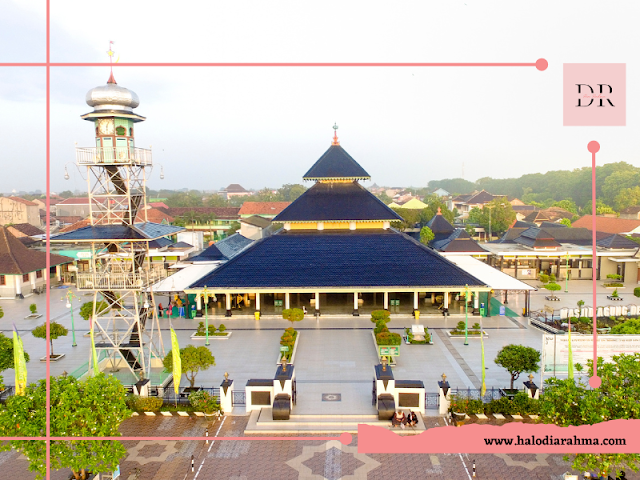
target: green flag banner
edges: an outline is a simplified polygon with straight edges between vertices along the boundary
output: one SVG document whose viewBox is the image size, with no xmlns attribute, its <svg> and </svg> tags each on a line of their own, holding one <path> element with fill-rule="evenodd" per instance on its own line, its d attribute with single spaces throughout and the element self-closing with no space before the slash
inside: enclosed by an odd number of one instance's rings
<svg viewBox="0 0 640 480">
<path fill-rule="evenodd" d="M 24 395 L 25 393 L 27 381 L 27 371 L 22 340 L 17 333 L 14 326 L 13 339 L 14 355 L 15 383 L 16 395 Z"/>
<path fill-rule="evenodd" d="M 571 325 L 569 320 L 568 337 L 568 378 L 572 380 L 574 379 L 574 370 L 572 354 L 571 341 Z"/>
<path fill-rule="evenodd" d="M 90 335 L 91 339 L 92 355 L 92 360 L 93 372 L 94 376 L 96 376 L 100 373 L 98 363 L 98 356 L 95 348 L 94 331 L 94 323 L 92 318 L 91 320 Z"/>
<path fill-rule="evenodd" d="M 481 397 L 485 397 L 484 396 L 486 392 L 486 379 L 485 358 L 485 354 L 483 338 L 483 334 L 482 325 L 481 326 L 481 331 L 480 335 L 481 341 L 481 355 L 482 367 L 481 365 L 482 371 L 482 378 Z"/>
<path fill-rule="evenodd" d="M 172 357 L 173 362 L 173 376 L 174 390 L 177 397 L 179 392 L 180 380 L 182 375 L 181 366 L 181 362 L 179 346 L 177 336 L 173 328 L 171 328 Z"/>
</svg>

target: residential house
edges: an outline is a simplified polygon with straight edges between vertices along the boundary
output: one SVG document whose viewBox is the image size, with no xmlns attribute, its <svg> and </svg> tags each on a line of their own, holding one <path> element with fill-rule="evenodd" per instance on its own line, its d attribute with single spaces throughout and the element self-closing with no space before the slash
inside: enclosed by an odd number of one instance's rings
<svg viewBox="0 0 640 480">
<path fill-rule="evenodd" d="M 257 215 L 269 219 L 274 218 L 287 207 L 292 203 L 284 201 L 268 202 L 259 202 L 245 201 L 241 207 L 238 214 L 241 219 L 250 217 Z"/>
<path fill-rule="evenodd" d="M 31 201 L 18 197 L 0 197 L 0 225 L 17 224 L 27 223 L 36 227 L 41 227 L 41 224 L 39 208 L 37 204 Z"/>
<path fill-rule="evenodd" d="M 31 245 L 35 243 L 43 241 L 45 238 L 45 232 L 39 228 L 36 227 L 28 223 L 24 223 L 22 224 L 15 224 L 7 226 L 8 229 L 11 233 L 13 235 L 25 245 Z"/>
<path fill-rule="evenodd" d="M 242 196 L 248 196 L 252 195 L 252 192 L 246 190 L 245 188 L 238 184 L 231 184 L 219 192 L 217 193 L 227 200 L 233 197 Z"/>
<path fill-rule="evenodd" d="M 29 249 L 11 233 L 7 227 L 0 226 L 0 298 L 22 298 L 33 293 L 43 291 L 46 286 L 47 270 L 47 252 Z M 50 253 L 50 266 L 55 268 L 58 278 L 60 278 L 60 266 L 73 263 L 72 258 Z"/>
<path fill-rule="evenodd" d="M 574 215 L 572 212 L 559 207 L 550 207 L 545 209 L 532 211 L 523 218 L 522 220 L 529 223 L 533 223 L 539 226 L 544 222 L 557 223 L 564 219 L 572 219 Z"/>
<path fill-rule="evenodd" d="M 640 234 L 640 219 L 630 219 L 596 216 L 596 230 L 600 232 L 614 233 L 624 235 Z M 572 226 L 585 228 L 590 230 L 592 227 L 593 217 L 590 215 L 585 215 L 572 224 Z"/>
</svg>

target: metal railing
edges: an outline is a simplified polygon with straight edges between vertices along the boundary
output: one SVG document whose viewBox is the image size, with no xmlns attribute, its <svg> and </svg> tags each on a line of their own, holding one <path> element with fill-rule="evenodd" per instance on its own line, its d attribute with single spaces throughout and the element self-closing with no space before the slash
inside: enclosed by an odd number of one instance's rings
<svg viewBox="0 0 640 480">
<path fill-rule="evenodd" d="M 11 397 L 15 395 L 15 387 L 13 386 L 5 386 L 4 390 L 0 391 L 0 403 L 5 403 L 9 397 Z"/>
<path fill-rule="evenodd" d="M 237 406 L 246 405 L 246 392 L 243 390 L 238 391 L 234 390 L 232 392 L 232 404 L 233 406 Z"/>
<path fill-rule="evenodd" d="M 502 395 L 499 388 L 492 387 L 491 389 L 487 389 L 484 396 L 481 396 L 481 390 L 479 389 L 465 388 L 467 389 L 453 388 L 450 389 L 451 396 L 456 396 L 459 398 L 476 399 L 474 400 L 480 399 L 484 402 L 488 402 L 494 399 L 498 399 L 502 397 Z"/>
<path fill-rule="evenodd" d="M 76 157 L 77 163 L 81 165 L 104 164 L 129 164 L 152 165 L 151 149 L 146 149 L 134 147 L 117 147 L 76 147 Z"/>
<path fill-rule="evenodd" d="M 173 387 L 173 382 L 172 382 L 164 388 L 163 404 L 168 405 L 174 404 L 189 405 L 189 396 L 191 392 L 189 387 L 180 387 L 177 396 Z M 220 387 L 199 387 L 199 391 L 206 391 L 210 395 L 219 398 L 220 396 Z"/>
<path fill-rule="evenodd" d="M 166 277 L 166 273 L 164 269 L 153 269 L 139 272 L 115 273 L 103 272 L 78 272 L 76 277 L 77 281 L 76 285 L 79 290 L 120 290 L 141 289 Z"/>
</svg>

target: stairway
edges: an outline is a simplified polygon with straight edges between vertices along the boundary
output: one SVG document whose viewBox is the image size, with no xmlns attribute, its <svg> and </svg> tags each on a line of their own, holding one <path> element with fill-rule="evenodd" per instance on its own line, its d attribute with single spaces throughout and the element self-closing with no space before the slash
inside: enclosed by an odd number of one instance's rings
<svg viewBox="0 0 640 480">
<path fill-rule="evenodd" d="M 346 432 L 355 434 L 358 430 L 358 424 L 364 424 L 382 427 L 396 432 L 403 435 L 411 435 L 418 434 L 426 430 L 425 424 L 421 414 L 417 412 L 418 422 L 417 427 L 406 427 L 402 429 L 398 427 L 392 428 L 390 420 L 378 420 L 377 414 L 363 415 L 291 415 L 289 420 L 284 421 L 280 420 L 276 421 L 272 420 L 272 408 L 263 408 L 251 412 L 249 421 L 244 433 L 248 435 L 277 434 L 342 433 Z"/>
</svg>

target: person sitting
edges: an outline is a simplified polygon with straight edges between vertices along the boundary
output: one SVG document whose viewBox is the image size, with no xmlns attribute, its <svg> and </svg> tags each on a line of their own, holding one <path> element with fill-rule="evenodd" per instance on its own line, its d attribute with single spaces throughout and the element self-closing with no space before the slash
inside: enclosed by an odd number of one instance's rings
<svg viewBox="0 0 640 480">
<path fill-rule="evenodd" d="M 418 419 L 416 413 L 412 411 L 411 410 L 407 416 L 407 425 L 414 427 L 417 425 L 418 421 Z"/>
<path fill-rule="evenodd" d="M 162 318 L 163 316 L 163 307 L 161 303 L 160 304 L 159 302 L 158 309 L 159 318 Z"/>
<path fill-rule="evenodd" d="M 393 415 L 392 420 L 392 427 L 401 426 L 401 428 L 404 428 L 406 421 L 405 413 L 399 410 Z"/>
</svg>

